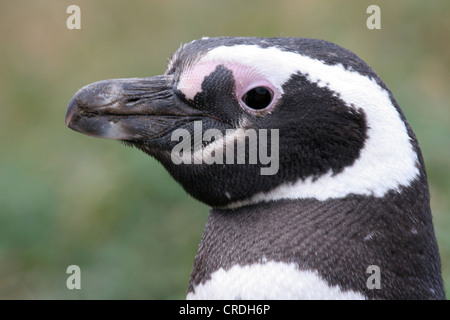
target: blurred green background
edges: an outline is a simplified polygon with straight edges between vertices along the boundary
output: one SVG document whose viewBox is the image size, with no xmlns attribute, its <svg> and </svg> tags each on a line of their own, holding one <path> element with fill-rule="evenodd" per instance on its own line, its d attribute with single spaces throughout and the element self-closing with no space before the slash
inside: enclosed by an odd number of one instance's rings
<svg viewBox="0 0 450 320">
<path fill-rule="evenodd" d="M 64 120 L 67 104 L 75 92 L 84 85 L 98 80 L 122 77 L 144 77 L 163 73 L 168 58 L 181 44 L 203 36 L 294 36 L 327 39 L 353 51 L 374 68 L 392 91 L 410 122 L 421 144 L 428 171 L 435 227 L 442 257 L 443 273 L 448 295 L 450 286 L 450 42 L 450 0 L 420 1 L 238 1 L 174 0 L 170 1 L 56 0 L 37 1 L 29 0 L 2 1 L 0 6 L 0 299 L 163 299 L 184 298 L 193 261 L 207 217 L 208 208 L 187 195 L 157 162 L 144 154 L 113 141 L 89 138 L 65 127 Z M 381 30 L 368 30 L 366 9 L 371 3 L 381 6 Z M 73 263 L 81 267 L 81 290 L 68 290 L 66 268 Z M 72 3 L 81 7 L 81 30 L 68 30 L 66 9 Z"/>
</svg>

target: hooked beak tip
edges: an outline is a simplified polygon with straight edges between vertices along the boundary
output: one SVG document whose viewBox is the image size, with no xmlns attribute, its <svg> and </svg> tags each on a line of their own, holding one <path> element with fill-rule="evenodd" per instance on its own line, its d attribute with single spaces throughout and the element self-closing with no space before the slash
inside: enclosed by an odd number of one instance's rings
<svg viewBox="0 0 450 320">
<path fill-rule="evenodd" d="M 65 122 L 66 126 L 70 128 L 72 126 L 70 126 L 72 119 L 74 115 L 77 111 L 79 109 L 78 106 L 77 102 L 75 98 L 72 98 L 70 102 L 69 103 L 67 111 L 65 117 Z"/>
</svg>

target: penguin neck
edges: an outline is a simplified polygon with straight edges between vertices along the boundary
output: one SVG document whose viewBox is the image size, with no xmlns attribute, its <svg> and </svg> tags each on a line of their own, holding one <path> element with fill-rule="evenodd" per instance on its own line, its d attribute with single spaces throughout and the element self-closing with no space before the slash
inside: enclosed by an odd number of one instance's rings
<svg viewBox="0 0 450 320">
<path fill-rule="evenodd" d="M 399 193 L 393 192 L 382 198 L 351 195 L 345 198 L 322 201 L 314 199 L 281 200 L 261 203 L 233 209 L 211 209 L 205 229 L 194 264 L 188 291 L 192 292 L 196 286 L 209 280 L 213 272 L 222 269 L 226 271 L 236 265 L 243 266 L 261 264 L 272 261 L 295 265 L 300 270 L 314 271 L 331 286 L 344 290 L 356 291 L 369 298 L 389 298 L 394 297 L 417 298 L 443 296 L 439 256 L 428 204 L 428 197 L 419 197 L 413 192 Z M 367 269 L 373 265 L 381 267 L 385 281 L 384 290 L 369 290 L 367 286 Z M 410 201 L 408 210 L 404 210 L 404 201 Z M 424 282 L 428 285 L 426 290 L 417 286 Z M 403 270 L 403 274 L 399 276 L 397 270 Z"/>
</svg>

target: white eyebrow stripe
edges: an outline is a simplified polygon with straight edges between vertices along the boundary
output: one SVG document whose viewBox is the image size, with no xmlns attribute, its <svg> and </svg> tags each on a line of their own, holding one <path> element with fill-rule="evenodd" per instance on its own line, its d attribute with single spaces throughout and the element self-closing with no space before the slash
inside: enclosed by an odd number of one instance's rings
<svg viewBox="0 0 450 320">
<path fill-rule="evenodd" d="M 268 78 L 274 86 L 281 87 L 290 79 L 293 74 L 300 73 L 306 76 L 308 80 L 339 94 L 339 98 L 350 108 L 362 109 L 366 116 L 368 137 L 358 159 L 351 165 L 338 174 L 333 175 L 331 171 L 315 180 L 310 177 L 304 180 L 300 179 L 292 184 L 283 184 L 269 192 L 257 194 L 253 198 L 231 204 L 230 208 L 249 203 L 281 199 L 315 198 L 321 200 L 332 198 L 342 198 L 349 194 L 383 196 L 390 190 L 398 190 L 402 186 L 407 186 L 419 176 L 418 160 L 407 131 L 406 126 L 392 102 L 388 92 L 379 85 L 375 80 L 351 70 L 347 70 L 341 65 L 328 65 L 318 60 L 297 53 L 285 51 L 275 47 L 263 48 L 253 45 L 220 46 L 208 52 L 199 62 L 218 61 L 225 63 L 237 63 L 251 66 Z"/>
</svg>

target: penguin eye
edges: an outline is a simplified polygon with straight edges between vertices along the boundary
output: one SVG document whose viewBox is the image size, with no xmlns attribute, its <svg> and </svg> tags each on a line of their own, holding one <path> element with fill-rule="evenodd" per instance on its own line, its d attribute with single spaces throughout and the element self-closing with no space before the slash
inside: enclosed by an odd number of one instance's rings
<svg viewBox="0 0 450 320">
<path fill-rule="evenodd" d="M 273 92 L 270 88 L 259 86 L 261 87 L 256 87 L 250 90 L 242 96 L 242 100 L 246 105 L 248 107 L 255 110 L 260 110 L 264 109 L 269 106 L 273 98 Z"/>
</svg>

